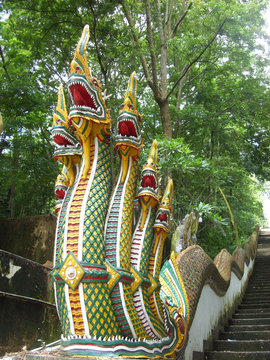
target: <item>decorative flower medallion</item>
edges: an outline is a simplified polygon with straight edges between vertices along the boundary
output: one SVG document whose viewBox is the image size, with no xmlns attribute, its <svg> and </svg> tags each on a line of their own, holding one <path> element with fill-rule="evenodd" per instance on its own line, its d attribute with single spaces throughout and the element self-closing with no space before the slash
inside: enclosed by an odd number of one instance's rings
<svg viewBox="0 0 270 360">
<path fill-rule="evenodd" d="M 72 290 L 75 290 L 76 288 L 79 284 L 85 272 L 84 270 L 72 252 L 69 252 L 64 262 L 59 270 L 59 275 Z"/>
</svg>

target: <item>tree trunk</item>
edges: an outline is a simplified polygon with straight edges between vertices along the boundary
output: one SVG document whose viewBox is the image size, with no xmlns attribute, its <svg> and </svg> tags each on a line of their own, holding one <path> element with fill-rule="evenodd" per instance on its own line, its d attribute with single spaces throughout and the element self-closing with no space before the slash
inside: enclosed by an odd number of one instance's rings
<svg viewBox="0 0 270 360">
<path fill-rule="evenodd" d="M 164 136 L 167 139 L 171 139 L 172 137 L 172 127 L 169 109 L 169 102 L 167 98 L 165 101 L 159 103 L 160 112 L 162 124 L 162 128 Z"/>
<path fill-rule="evenodd" d="M 9 218 L 11 218 L 11 219 L 15 217 L 15 199 L 14 201 L 15 195 L 15 190 L 16 186 L 14 182 L 13 182 L 10 187 L 8 195 L 8 200 L 9 214 Z"/>
<path fill-rule="evenodd" d="M 214 145 L 214 132 L 212 129 L 210 133 L 209 144 L 209 160 L 211 161 L 213 159 Z"/>
</svg>

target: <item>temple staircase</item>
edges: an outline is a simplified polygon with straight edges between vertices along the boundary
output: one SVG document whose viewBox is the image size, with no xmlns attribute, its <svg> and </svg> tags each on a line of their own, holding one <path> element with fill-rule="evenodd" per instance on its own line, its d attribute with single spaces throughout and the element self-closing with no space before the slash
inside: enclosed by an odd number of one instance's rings
<svg viewBox="0 0 270 360">
<path fill-rule="evenodd" d="M 212 351 L 206 351 L 204 354 L 204 360 L 232 360 L 236 359 L 255 360 L 270 360 L 270 229 L 261 232 L 258 243 L 258 249 L 252 276 L 251 276 L 244 296 L 242 301 L 229 324 L 220 335 L 219 339 L 214 342 Z"/>
</svg>

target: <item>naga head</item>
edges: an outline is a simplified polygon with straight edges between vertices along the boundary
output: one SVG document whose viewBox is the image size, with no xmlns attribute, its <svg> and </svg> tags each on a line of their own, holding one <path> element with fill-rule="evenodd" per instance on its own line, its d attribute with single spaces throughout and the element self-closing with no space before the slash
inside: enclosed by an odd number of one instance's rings
<svg viewBox="0 0 270 360">
<path fill-rule="evenodd" d="M 169 228 L 169 222 L 170 214 L 172 206 L 173 188 L 173 181 L 170 179 L 168 183 L 164 194 L 162 198 L 157 211 L 156 216 L 155 222 L 153 227 L 155 228 L 156 232 L 163 231 L 168 234 Z"/>
<path fill-rule="evenodd" d="M 55 186 L 55 197 L 60 200 L 63 200 L 67 189 L 69 185 L 69 181 L 67 177 L 62 174 L 64 173 L 58 174 Z"/>
<path fill-rule="evenodd" d="M 57 178 L 55 185 L 55 196 L 57 200 L 56 199 L 55 209 L 55 213 L 58 214 L 59 212 L 69 184 L 69 179 L 67 174 L 67 170 L 65 166 L 64 166 L 62 171 L 61 174 L 58 175 Z"/>
<path fill-rule="evenodd" d="M 70 109 L 70 121 L 76 129 L 78 135 L 81 139 L 83 146 L 83 150 L 85 158 L 83 177 L 86 177 L 90 166 L 90 149 L 91 139 L 98 135 L 102 138 L 109 136 L 111 120 L 110 115 L 101 92 L 101 85 L 97 78 L 92 76 L 88 63 L 86 55 L 86 49 L 89 38 L 89 26 L 86 25 L 83 31 L 75 52 L 74 57 L 71 63 L 68 82 L 68 87 L 72 102 L 72 105 Z"/>
<path fill-rule="evenodd" d="M 137 197 L 140 201 L 143 211 L 143 213 L 140 227 L 143 228 L 144 224 L 147 214 L 147 210 L 150 205 L 153 207 L 158 203 L 159 197 L 159 190 L 157 174 L 158 173 L 157 168 L 157 155 L 158 153 L 157 142 L 158 141 L 154 140 L 147 161 L 143 167 L 142 171 L 141 180 L 139 188 Z"/>
<path fill-rule="evenodd" d="M 56 148 L 54 154 L 54 159 L 58 160 L 66 166 L 69 180 L 68 186 L 72 186 L 75 178 L 75 176 L 73 168 L 74 164 L 79 163 L 82 153 L 82 147 L 80 142 L 78 138 L 75 134 L 73 129 L 69 126 L 68 117 L 63 89 L 62 85 L 60 85 L 58 91 L 58 100 L 55 112 L 53 115 L 52 134 L 53 139 L 56 145 Z"/>
<path fill-rule="evenodd" d="M 119 112 L 117 126 L 116 143 L 115 148 L 119 150 L 120 155 L 123 161 L 123 170 L 121 182 L 122 184 L 127 173 L 128 159 L 131 156 L 135 160 L 137 160 L 142 147 L 141 124 L 142 117 L 137 110 L 136 105 L 137 87 L 137 83 L 136 74 L 134 71 L 130 77 L 124 100 L 124 101 Z"/>
</svg>

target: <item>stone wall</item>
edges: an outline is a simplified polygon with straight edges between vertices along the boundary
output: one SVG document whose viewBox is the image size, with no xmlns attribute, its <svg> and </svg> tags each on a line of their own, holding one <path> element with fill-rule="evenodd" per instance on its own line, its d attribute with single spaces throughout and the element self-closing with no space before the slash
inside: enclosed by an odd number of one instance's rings
<svg viewBox="0 0 270 360">
<path fill-rule="evenodd" d="M 39 347 L 43 341 L 47 343 L 60 339 L 60 325 L 54 303 L 53 281 L 50 273 L 53 262 L 54 243 L 56 224 L 56 217 L 52 215 L 41 216 L 29 217 L 14 219 L 0 219 L 0 356 L 8 352 L 20 351 L 25 345 L 28 349 Z"/>
<path fill-rule="evenodd" d="M 0 219 L 0 249 L 19 255 L 23 257 L 37 262 L 44 265 L 47 261 L 52 262 L 53 258 L 54 241 L 56 226 L 56 217 L 51 214 L 49 215 L 45 215 L 12 219 Z"/>
</svg>

